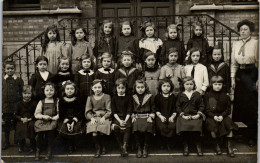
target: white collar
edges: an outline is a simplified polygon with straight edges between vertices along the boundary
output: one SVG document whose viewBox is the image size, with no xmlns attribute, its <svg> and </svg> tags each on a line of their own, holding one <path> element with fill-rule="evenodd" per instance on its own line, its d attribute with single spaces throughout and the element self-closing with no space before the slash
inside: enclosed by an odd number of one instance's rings
<svg viewBox="0 0 260 163">
<path fill-rule="evenodd" d="M 125 94 L 121 95 L 117 94 L 119 96 L 125 96 Z"/>
<path fill-rule="evenodd" d="M 115 72 L 114 71 L 114 69 L 113 68 L 109 68 L 110 70 L 111 71 L 106 71 L 105 72 L 104 67 L 102 67 L 97 70 L 100 71 L 102 73 L 107 74 Z"/>
<path fill-rule="evenodd" d="M 86 74 L 83 69 L 79 70 L 78 72 L 83 75 L 87 75 L 87 72 Z M 90 69 L 89 71 L 90 71 L 88 74 L 89 75 L 95 74 L 94 73 L 94 71 Z"/>
<path fill-rule="evenodd" d="M 17 78 L 18 77 L 14 74 L 13 73 L 12 78 L 16 80 Z M 4 77 L 5 80 L 9 77 L 6 73 L 6 75 Z"/>
</svg>

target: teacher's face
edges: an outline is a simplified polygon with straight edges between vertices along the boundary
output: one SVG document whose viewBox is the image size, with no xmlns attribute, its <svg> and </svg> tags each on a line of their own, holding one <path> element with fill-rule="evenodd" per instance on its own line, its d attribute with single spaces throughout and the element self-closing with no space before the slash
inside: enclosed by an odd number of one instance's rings
<svg viewBox="0 0 260 163">
<path fill-rule="evenodd" d="M 250 28 L 246 25 L 242 25 L 240 28 L 240 35 L 242 39 L 247 39 L 251 34 Z"/>
</svg>

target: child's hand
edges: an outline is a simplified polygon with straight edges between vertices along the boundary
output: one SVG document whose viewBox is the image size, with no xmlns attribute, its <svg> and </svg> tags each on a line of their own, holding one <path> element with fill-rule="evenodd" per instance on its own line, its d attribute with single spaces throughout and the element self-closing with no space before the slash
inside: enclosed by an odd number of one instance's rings
<svg viewBox="0 0 260 163">
<path fill-rule="evenodd" d="M 100 123 L 103 124 L 105 123 L 105 117 L 103 117 L 100 119 Z"/>
<path fill-rule="evenodd" d="M 96 120 L 95 118 L 91 118 L 91 122 L 90 123 L 91 125 L 95 125 L 97 121 Z"/>
<path fill-rule="evenodd" d="M 43 119 L 48 120 L 49 120 L 53 118 L 47 115 L 44 115 Z"/>
<path fill-rule="evenodd" d="M 219 123 L 220 122 L 222 122 L 223 118 L 223 116 L 218 116 Z"/>
<path fill-rule="evenodd" d="M 214 120 L 218 122 L 218 116 L 214 116 L 214 118 L 213 116 Z"/>
<path fill-rule="evenodd" d="M 122 120 L 120 120 L 119 124 L 120 122 L 120 126 L 125 126 L 126 124 L 126 122 Z"/>
<path fill-rule="evenodd" d="M 186 120 L 190 120 L 191 118 L 191 116 L 188 116 L 182 115 L 182 118 Z"/>
<path fill-rule="evenodd" d="M 142 71 L 142 67 L 141 63 L 136 63 L 136 68 L 140 71 Z"/>
<path fill-rule="evenodd" d="M 77 124 L 78 120 L 77 117 L 75 117 L 73 118 L 74 122 L 76 122 Z"/>
<path fill-rule="evenodd" d="M 199 92 L 202 96 L 203 95 L 206 93 L 202 90 L 199 90 Z"/>
<path fill-rule="evenodd" d="M 175 118 L 175 116 L 173 114 L 170 118 L 169 116 L 169 122 L 173 123 Z"/>
<path fill-rule="evenodd" d="M 132 118 L 132 122 L 133 124 L 136 120 L 136 118 Z"/>
<path fill-rule="evenodd" d="M 193 116 L 192 115 L 191 119 L 196 120 L 200 118 L 200 116 L 201 115 L 197 114 Z"/>
<path fill-rule="evenodd" d="M 153 121 L 151 117 L 148 117 L 147 120 L 148 123 L 152 123 Z"/>
<path fill-rule="evenodd" d="M 63 123 L 66 123 L 70 120 L 66 118 L 66 120 L 65 118 Z"/>
<path fill-rule="evenodd" d="M 165 123 L 166 122 L 166 118 L 164 116 L 160 115 L 159 118 L 161 119 L 162 123 Z"/>
<path fill-rule="evenodd" d="M 186 54 L 186 57 L 185 59 L 187 62 L 190 56 L 190 52 L 189 50 Z"/>
<path fill-rule="evenodd" d="M 58 120 L 58 116 L 54 116 L 50 118 L 52 119 L 50 120 L 54 120 L 54 121 Z"/>
</svg>

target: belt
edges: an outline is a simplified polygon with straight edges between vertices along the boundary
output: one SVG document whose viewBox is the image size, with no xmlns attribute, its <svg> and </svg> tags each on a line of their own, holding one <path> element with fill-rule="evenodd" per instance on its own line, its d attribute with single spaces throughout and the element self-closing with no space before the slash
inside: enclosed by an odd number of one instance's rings
<svg viewBox="0 0 260 163">
<path fill-rule="evenodd" d="M 155 77 L 154 77 L 145 77 L 146 80 L 159 80 L 158 76 L 157 78 Z"/>
<path fill-rule="evenodd" d="M 240 64 L 240 69 L 248 69 L 255 68 L 255 64 Z"/>
<path fill-rule="evenodd" d="M 149 116 L 149 114 L 147 113 L 145 114 L 137 114 L 135 115 L 137 119 L 138 118 L 148 118 Z"/>
</svg>

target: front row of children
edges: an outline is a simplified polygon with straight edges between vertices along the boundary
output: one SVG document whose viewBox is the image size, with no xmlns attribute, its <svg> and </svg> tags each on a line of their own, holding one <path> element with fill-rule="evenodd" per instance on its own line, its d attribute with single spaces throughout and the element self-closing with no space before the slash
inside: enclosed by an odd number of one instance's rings
<svg viewBox="0 0 260 163">
<path fill-rule="evenodd" d="M 99 157 L 106 152 L 104 138 L 112 132 L 113 130 L 121 149 L 121 156 L 128 156 L 127 147 L 131 133 L 133 133 L 137 147 L 137 157 L 148 157 L 148 149 L 152 137 L 157 131 L 162 137 L 171 138 L 174 134 L 181 135 L 184 147 L 183 156 L 189 156 L 189 141 L 194 140 L 197 150 L 197 156 L 203 156 L 201 145 L 201 139 L 203 128 L 203 121 L 205 120 L 206 129 L 210 131 L 215 143 L 215 148 L 218 155 L 221 154 L 219 143 L 219 137 L 227 137 L 228 154 L 234 158 L 234 154 L 230 140 L 232 136 L 232 130 L 238 129 L 229 116 L 231 109 L 230 99 L 223 90 L 223 77 L 214 75 L 211 79 L 211 88 L 203 97 L 196 89 L 196 84 L 192 77 L 185 77 L 181 84 L 181 92 L 176 96 L 172 93 L 174 89 L 173 82 L 169 79 L 160 80 L 158 88 L 158 94 L 154 97 L 149 93 L 149 89 L 145 81 L 141 79 L 135 81 L 133 88 L 133 95 L 130 96 L 128 90 L 128 81 L 124 78 L 120 78 L 116 80 L 115 85 L 116 95 L 111 98 L 110 95 L 103 93 L 104 80 L 96 79 L 92 82 L 91 89 L 93 94 L 87 98 L 86 106 L 81 102 L 77 96 L 78 90 L 76 84 L 70 81 L 65 81 L 62 85 L 62 98 L 58 99 L 55 95 L 56 91 L 54 84 L 48 82 L 44 86 L 44 94 L 45 98 L 39 101 L 37 105 L 31 100 L 32 92 L 32 87 L 27 85 L 23 87 L 23 101 L 18 102 L 16 118 L 18 119 L 17 130 L 19 133 L 19 150 L 23 150 L 25 138 L 30 138 L 31 146 L 31 150 L 35 150 L 34 131 L 37 133 L 36 142 L 36 151 L 35 160 L 40 160 L 40 148 L 44 138 L 48 141 L 47 146 L 48 152 L 45 159 L 50 160 L 52 153 L 52 145 L 56 136 L 55 131 L 58 130 L 58 135 L 64 139 L 70 151 L 74 150 L 75 139 L 85 132 L 92 134 L 96 149 L 95 158 Z M 87 123 L 84 122 L 86 117 Z"/>
</svg>

